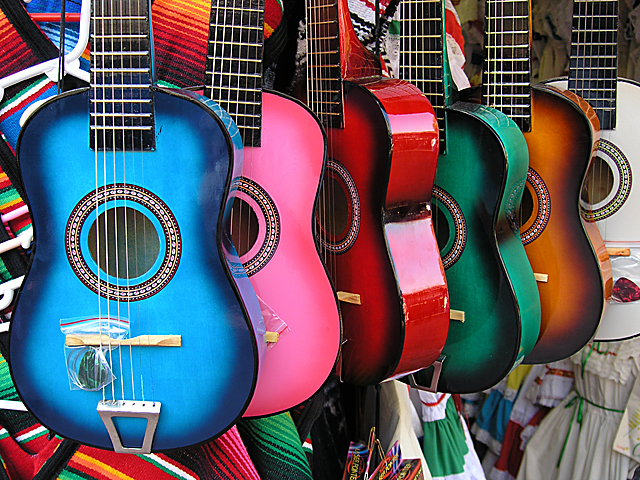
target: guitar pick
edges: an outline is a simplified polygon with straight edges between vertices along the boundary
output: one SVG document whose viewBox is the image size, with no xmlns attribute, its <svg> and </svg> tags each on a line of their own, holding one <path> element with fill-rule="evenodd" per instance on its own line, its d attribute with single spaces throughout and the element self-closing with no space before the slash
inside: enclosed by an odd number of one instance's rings
<svg viewBox="0 0 640 480">
<path fill-rule="evenodd" d="M 620 277 L 615 283 L 613 288 L 612 297 L 616 302 L 625 303 L 640 300 L 640 287 L 633 282 L 629 279 L 625 277 Z"/>
</svg>

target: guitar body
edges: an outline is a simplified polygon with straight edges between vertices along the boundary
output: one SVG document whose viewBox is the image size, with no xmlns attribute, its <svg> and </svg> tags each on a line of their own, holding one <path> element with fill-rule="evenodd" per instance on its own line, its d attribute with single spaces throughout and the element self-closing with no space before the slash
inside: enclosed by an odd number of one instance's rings
<svg viewBox="0 0 640 480">
<path fill-rule="evenodd" d="M 570 92 L 537 85 L 532 90 L 532 120 L 531 131 L 524 134 L 529 150 L 530 167 L 527 184 L 528 195 L 532 202 L 529 215 L 523 211 L 521 234 L 534 273 L 548 275 L 547 282 L 538 282 L 542 315 L 540 334 L 537 344 L 525 359 L 525 363 L 547 363 L 566 358 L 576 352 L 592 339 L 597 329 L 612 287 L 611 268 L 605 246 L 594 224 L 585 222 L 580 213 L 579 201 L 583 180 L 595 151 L 598 138 L 598 122 L 594 111 L 586 102 Z"/>
<path fill-rule="evenodd" d="M 616 248 L 630 248 L 630 257 L 637 257 L 640 253 L 640 226 L 637 221 L 637 213 L 640 202 L 640 192 L 633 184 L 633 171 L 640 169 L 640 159 L 636 153 L 637 113 L 640 108 L 640 85 L 632 80 L 617 79 L 616 129 L 611 130 L 600 130 L 599 148 L 596 155 L 592 181 L 599 190 L 597 199 L 581 198 L 582 213 L 588 221 L 595 221 L 607 247 Z M 639 313 L 640 303 L 635 301 L 627 303 L 610 302 L 608 305 L 595 336 L 594 341 L 617 341 L 640 335 L 640 327 L 637 321 Z M 616 268 L 617 263 L 625 264 L 627 259 L 612 259 L 613 278 L 616 279 L 630 274 Z M 566 79 L 550 80 L 548 84 L 565 90 L 569 84 Z"/>
<path fill-rule="evenodd" d="M 434 219 L 447 279 L 452 310 L 464 311 L 464 323 L 452 319 L 444 351 L 445 356 L 437 388 L 439 392 L 466 393 L 481 391 L 496 385 L 532 349 L 538 337 L 540 321 L 540 303 L 535 279 L 519 236 L 516 218 L 527 173 L 528 159 L 527 146 L 517 125 L 505 115 L 493 109 L 460 101 L 447 108 L 448 148 L 439 158 L 434 191 Z"/>
<path fill-rule="evenodd" d="M 223 122 L 202 103 L 173 91 L 155 90 L 156 146 L 151 152 L 93 151 L 89 146 L 89 90 L 79 90 L 53 98 L 35 112 L 23 128 L 18 149 L 20 165 L 35 229 L 34 256 L 15 310 L 10 332 L 10 366 L 20 397 L 41 423 L 53 432 L 82 443 L 110 450 L 114 446 L 96 409 L 105 392 L 107 399 L 143 400 L 137 403 L 161 402 L 152 451 L 164 451 L 201 443 L 226 431 L 246 411 L 258 374 L 257 343 L 246 315 L 260 319 L 260 307 L 223 225 L 229 221 L 228 195 L 235 153 Z M 71 389 L 61 325 L 99 317 L 105 329 L 112 320 L 129 321 L 131 337 L 142 335 L 181 335 L 180 347 L 116 347 L 105 356 L 117 380 L 103 390 Z M 128 236 L 129 259 L 135 258 L 147 271 L 99 270 L 92 250 L 98 204 L 101 224 L 105 209 L 125 211 L 129 218 L 121 227 L 120 236 Z M 140 447 L 146 423 L 124 415 L 115 425 L 124 446 Z M 75 373 L 79 377 L 96 375 L 81 363 Z M 109 166 L 95 168 L 105 157 Z M 97 290 L 110 292 L 99 297 Z M 113 230 L 105 242 L 112 242 Z"/>
<path fill-rule="evenodd" d="M 417 88 L 400 80 L 373 77 L 344 82 L 344 128 L 329 128 L 327 132 L 329 161 L 318 209 L 325 260 L 337 291 L 360 295 L 360 304 L 341 302 L 344 336 L 339 373 L 345 382 L 360 385 L 370 385 L 429 366 L 439 357 L 445 342 L 449 323 L 449 306 L 447 289 L 429 207 L 437 158 L 438 140 L 437 124 L 431 106 Z"/>
<path fill-rule="evenodd" d="M 243 179 L 233 194 L 248 204 L 257 217 L 259 227 L 257 238 L 249 250 L 240 257 L 262 305 L 265 320 L 269 330 L 269 317 L 275 315 L 288 327 L 267 351 L 254 394 L 245 416 L 267 415 L 289 409 L 311 397 L 322 385 L 334 368 L 341 342 L 341 323 L 336 296 L 317 250 L 313 229 L 315 205 L 325 164 L 326 142 L 324 132 L 317 120 L 305 106 L 283 95 L 263 90 L 262 119 L 262 143 L 260 147 L 244 147 Z"/>
</svg>

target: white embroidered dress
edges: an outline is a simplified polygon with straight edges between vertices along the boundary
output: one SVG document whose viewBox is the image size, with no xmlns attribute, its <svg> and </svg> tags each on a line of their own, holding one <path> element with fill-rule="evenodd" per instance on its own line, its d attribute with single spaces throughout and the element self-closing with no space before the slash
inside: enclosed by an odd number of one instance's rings
<svg viewBox="0 0 640 480">
<path fill-rule="evenodd" d="M 526 447 L 517 480 L 624 480 L 630 477 L 638 464 L 626 456 L 613 451 L 612 446 L 627 402 L 640 368 L 640 337 L 626 341 L 589 344 L 570 358 L 574 365 L 574 388 L 565 399 L 546 416 Z"/>
</svg>

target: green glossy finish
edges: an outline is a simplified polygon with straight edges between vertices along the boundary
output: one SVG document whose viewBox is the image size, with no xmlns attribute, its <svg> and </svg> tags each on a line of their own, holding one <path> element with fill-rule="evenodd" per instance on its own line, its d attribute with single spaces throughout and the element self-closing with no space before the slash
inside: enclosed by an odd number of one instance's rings
<svg viewBox="0 0 640 480">
<path fill-rule="evenodd" d="M 446 153 L 439 156 L 435 184 L 453 197 L 460 207 L 466 222 L 466 244 L 457 261 L 449 265 L 446 272 L 452 310 L 465 311 L 465 323 L 452 320 L 443 352 L 446 356 L 438 384 L 438 392 L 465 393 L 483 390 L 497 384 L 533 348 L 540 329 L 540 303 L 536 282 L 519 235 L 516 217 L 519 208 L 528 168 L 528 150 L 523 136 L 516 124 L 503 114 L 493 109 L 468 103 L 459 102 L 447 108 L 447 127 L 449 140 Z M 435 201 L 433 217 L 444 258 L 454 241 L 453 222 L 440 201 Z M 449 239 L 443 246 L 442 236 Z"/>
</svg>

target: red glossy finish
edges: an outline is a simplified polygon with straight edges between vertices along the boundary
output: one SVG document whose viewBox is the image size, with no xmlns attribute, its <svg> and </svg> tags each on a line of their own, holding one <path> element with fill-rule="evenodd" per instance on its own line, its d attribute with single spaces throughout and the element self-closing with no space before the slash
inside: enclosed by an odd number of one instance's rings
<svg viewBox="0 0 640 480">
<path fill-rule="evenodd" d="M 359 40 L 353 28 L 347 2 L 338 1 L 338 20 L 340 43 L 341 75 L 343 79 L 356 79 L 371 76 L 376 76 L 380 75 L 381 69 L 380 59 L 375 57 L 375 55 L 365 48 Z"/>
<path fill-rule="evenodd" d="M 353 30 L 346 0 L 338 0 L 337 11 L 343 93 L 344 120 L 342 126 L 327 128 L 328 157 L 335 170 L 326 175 L 323 190 L 326 196 L 318 210 L 327 215 L 324 226 L 330 231 L 322 237 L 326 242 L 325 263 L 337 291 L 360 295 L 360 304 L 341 302 L 344 340 L 338 369 L 343 381 L 358 385 L 371 385 L 427 367 L 437 360 L 445 344 L 449 323 L 449 302 L 446 281 L 431 218 L 430 202 L 438 155 L 438 129 L 433 107 L 417 87 L 401 80 L 382 77 L 378 59 L 361 45 Z M 309 83 L 318 92 L 331 91 L 330 86 L 321 83 L 337 79 L 313 78 L 317 69 L 309 69 Z M 342 176 L 340 184 L 344 194 L 334 195 L 335 182 L 327 181 Z M 330 6 L 318 1 L 327 22 L 331 17 Z M 324 43 L 315 43 L 312 28 L 307 40 L 317 47 Z"/>
<path fill-rule="evenodd" d="M 379 78 L 375 89 L 369 80 L 363 86 L 346 82 L 344 112 L 346 129 L 328 129 L 329 157 L 338 161 L 348 170 L 358 190 L 361 213 L 358 237 L 351 248 L 326 260 L 336 289 L 361 295 L 361 305 L 341 303 L 344 340 L 341 370 L 343 381 L 359 385 L 369 385 L 428 366 L 435 361 L 442 351 L 448 330 L 449 318 L 448 291 L 427 203 L 416 201 L 404 202 L 401 208 L 385 210 L 387 186 L 391 192 L 401 189 L 394 183 L 403 181 L 397 174 L 391 183 L 390 172 L 396 164 L 400 172 L 402 163 L 417 151 L 422 153 L 422 167 L 403 180 L 410 190 L 417 190 L 411 183 L 422 184 L 421 172 L 430 172 L 426 177 L 433 177 L 437 156 L 437 140 L 430 156 L 423 149 L 437 133 L 431 121 L 423 122 L 429 115 L 417 115 L 421 121 L 414 126 L 413 140 L 404 137 L 404 144 L 414 146 L 403 150 L 391 142 L 394 134 L 387 116 L 374 92 L 385 87 L 394 88 L 394 80 Z M 433 111 L 423 95 L 416 91 L 415 101 L 424 107 L 425 113 Z"/>
</svg>

